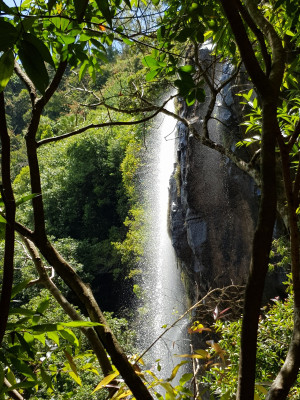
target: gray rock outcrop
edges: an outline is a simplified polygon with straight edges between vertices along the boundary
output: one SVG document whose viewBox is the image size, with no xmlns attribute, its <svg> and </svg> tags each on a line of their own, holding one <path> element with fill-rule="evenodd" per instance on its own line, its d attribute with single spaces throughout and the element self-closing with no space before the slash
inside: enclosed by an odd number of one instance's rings
<svg viewBox="0 0 300 400">
<path fill-rule="evenodd" d="M 249 266 L 252 239 L 258 210 L 258 201 L 259 191 L 251 178 L 239 169 L 227 158 L 216 151 L 204 146 L 194 136 L 190 136 L 188 129 L 182 124 L 178 125 L 178 142 L 177 163 L 170 184 L 170 228 L 173 245 L 183 267 L 190 277 L 196 282 L 197 290 L 196 298 L 206 293 L 210 288 L 221 287 L 232 284 L 241 284 L 245 283 Z M 234 89 L 228 84 L 218 96 L 217 101 L 209 127 L 211 138 L 224 146 L 228 146 L 235 151 L 235 143 L 241 140 L 239 126 L 241 108 L 240 109 L 234 95 Z M 202 121 L 207 109 L 209 101 L 209 95 L 206 102 L 189 107 L 181 104 L 181 115 L 187 119 L 195 121 L 194 126 L 201 135 Z M 225 64 L 218 64 L 215 68 L 216 79 L 221 82 L 227 78 L 231 67 Z M 206 48 L 199 52 L 203 60 L 209 56 Z M 244 157 L 249 157 L 246 151 L 242 149 Z"/>
</svg>

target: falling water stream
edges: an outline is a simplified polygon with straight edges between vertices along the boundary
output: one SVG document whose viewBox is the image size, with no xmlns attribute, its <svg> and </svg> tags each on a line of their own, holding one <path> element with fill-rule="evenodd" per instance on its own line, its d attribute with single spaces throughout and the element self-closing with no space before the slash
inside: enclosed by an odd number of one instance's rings
<svg viewBox="0 0 300 400">
<path fill-rule="evenodd" d="M 140 341 L 143 346 L 149 346 L 158 337 L 181 315 L 185 312 L 185 293 L 181 278 L 181 273 L 178 267 L 175 254 L 168 231 L 169 187 L 169 181 L 174 168 L 175 156 L 176 121 L 172 116 L 164 115 L 157 129 L 152 132 L 152 138 L 148 150 L 152 161 L 146 174 L 146 202 L 148 202 L 148 213 L 150 221 L 150 229 L 148 249 L 144 262 L 145 273 L 143 286 L 145 301 L 149 312 L 141 330 L 142 334 Z M 161 370 L 158 375 L 164 378 L 170 377 L 174 364 L 179 363 L 178 358 L 174 358 L 174 354 L 179 354 L 187 351 L 187 344 L 184 333 L 186 329 L 181 320 L 176 326 L 169 330 L 149 351 L 148 358 L 152 367 Z M 174 112 L 174 102 L 170 101 L 167 106 L 168 110 Z"/>
</svg>

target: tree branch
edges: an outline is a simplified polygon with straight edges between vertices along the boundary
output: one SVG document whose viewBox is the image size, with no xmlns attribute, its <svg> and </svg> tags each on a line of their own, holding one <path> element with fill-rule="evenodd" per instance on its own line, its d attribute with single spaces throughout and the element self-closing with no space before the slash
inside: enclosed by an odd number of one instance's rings
<svg viewBox="0 0 300 400">
<path fill-rule="evenodd" d="M 1 158 L 1 168 L 2 180 L 1 191 L 2 199 L 5 205 L 5 216 L 6 220 L 5 233 L 5 240 L 4 257 L 3 270 L 2 287 L 0 303 L 0 347 L 5 333 L 8 317 L 13 282 L 14 268 L 14 249 L 15 227 L 15 216 L 16 206 L 11 182 L 10 167 L 10 139 L 7 128 L 5 109 L 5 102 L 3 90 L 0 94 L 0 129 L 1 149 L 2 153 Z"/>
<path fill-rule="evenodd" d="M 243 5 L 240 0 L 238 0 L 237 3 L 239 11 L 242 17 L 252 31 L 255 35 L 260 45 L 261 50 L 265 65 L 266 69 L 265 73 L 268 77 L 269 76 L 271 69 L 271 58 L 268 52 L 265 41 L 264 40 L 264 36 L 260 29 L 258 29 L 257 25 L 256 25 L 248 11 Z"/>
<path fill-rule="evenodd" d="M 257 7 L 257 3 L 252 0 L 245 0 L 245 5 L 248 11 L 252 18 L 256 23 L 263 33 L 271 48 L 272 52 L 272 60 L 271 69 L 269 77 L 272 87 L 275 91 L 275 95 L 278 95 L 280 88 L 282 80 L 284 70 L 285 66 L 285 55 L 281 39 L 276 32 L 273 26 L 263 15 Z M 251 79 L 255 82 L 252 77 L 251 75 Z M 264 93 L 265 91 L 260 92 Z"/>
<path fill-rule="evenodd" d="M 49 276 L 46 270 L 42 260 L 39 255 L 38 251 L 35 246 L 30 240 L 23 236 L 21 237 L 28 251 L 37 271 L 39 275 L 38 283 L 41 283 L 52 295 L 65 312 L 66 312 L 73 321 L 84 321 L 81 317 L 60 291 Z M 98 336 L 93 328 L 87 328 L 84 327 L 80 328 L 83 333 L 87 338 L 97 358 L 103 372 L 105 376 L 109 375 L 113 369 L 101 342 Z M 110 393 L 111 395 L 114 393 Z"/>
<path fill-rule="evenodd" d="M 156 116 L 161 112 L 165 113 L 165 114 L 174 116 L 176 115 L 164 109 L 164 107 L 171 98 L 165 101 L 161 107 L 152 107 L 157 110 L 149 116 L 135 121 L 115 121 L 96 124 L 90 124 L 84 127 L 80 128 L 76 130 L 59 136 L 47 138 L 41 140 L 37 143 L 37 147 L 46 144 L 59 141 L 79 134 L 91 129 L 102 128 L 106 127 L 119 126 L 130 126 L 139 124 L 144 123 L 152 119 Z M 179 116 L 176 118 L 181 120 Z"/>
<path fill-rule="evenodd" d="M 37 96 L 36 88 L 35 87 L 33 83 L 28 76 L 21 68 L 18 62 L 15 60 L 14 68 L 15 72 L 19 77 L 21 80 L 25 85 L 29 93 L 30 98 L 31 100 L 32 106 L 34 106 Z"/>
<path fill-rule="evenodd" d="M 256 86 L 260 93 L 265 93 L 271 91 L 266 76 L 262 70 L 256 57 L 252 46 L 246 31 L 237 6 L 237 0 L 220 0 L 224 10 L 226 16 L 228 20 L 236 41 L 238 45 L 241 56 L 244 63 L 254 85 Z"/>
<path fill-rule="evenodd" d="M 44 95 L 39 99 L 37 101 L 37 107 L 44 107 L 48 102 L 51 98 L 57 89 L 61 81 L 65 71 L 68 63 L 67 60 L 60 62 L 55 74 L 51 82 L 46 90 Z"/>
</svg>

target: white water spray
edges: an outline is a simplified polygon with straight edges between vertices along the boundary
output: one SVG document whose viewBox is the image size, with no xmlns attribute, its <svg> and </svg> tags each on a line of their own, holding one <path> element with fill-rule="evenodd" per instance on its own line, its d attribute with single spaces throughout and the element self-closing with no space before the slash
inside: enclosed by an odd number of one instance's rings
<svg viewBox="0 0 300 400">
<path fill-rule="evenodd" d="M 148 346 L 158 337 L 185 311 L 185 293 L 180 277 L 181 273 L 178 267 L 175 254 L 168 231 L 169 185 L 169 181 L 174 168 L 175 156 L 176 121 L 172 116 L 164 115 L 161 123 L 156 132 L 152 132 L 152 136 L 149 161 L 152 160 L 152 168 L 148 163 L 146 197 L 149 204 L 150 231 L 148 249 L 145 259 L 144 266 L 145 271 L 143 288 L 145 295 L 145 302 L 148 309 L 146 325 L 141 329 L 142 337 L 140 341 L 143 347 Z M 166 378 L 170 376 L 174 364 L 178 364 L 178 358 L 174 359 L 173 355 L 187 351 L 187 342 L 183 340 L 185 336 L 183 330 L 181 321 L 156 343 L 150 351 L 147 357 L 153 367 L 160 365 L 161 371 L 160 376 Z M 167 106 L 168 111 L 174 112 L 174 102 L 170 101 Z"/>
</svg>

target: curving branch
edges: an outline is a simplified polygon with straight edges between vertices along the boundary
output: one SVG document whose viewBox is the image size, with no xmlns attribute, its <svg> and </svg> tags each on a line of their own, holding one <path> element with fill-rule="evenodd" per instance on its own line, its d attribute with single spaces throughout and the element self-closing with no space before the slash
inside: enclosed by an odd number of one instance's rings
<svg viewBox="0 0 300 400">
<path fill-rule="evenodd" d="M 157 110 L 149 116 L 138 120 L 132 121 L 115 121 L 107 122 L 96 124 L 90 124 L 86 126 L 59 136 L 52 137 L 40 140 L 37 144 L 37 147 L 50 143 L 59 141 L 79 134 L 91 129 L 103 128 L 107 127 L 120 126 L 130 126 L 139 124 L 147 122 L 152 119 L 156 116 L 161 112 L 166 113 L 164 114 L 175 116 L 175 114 L 168 111 L 164 107 L 172 97 L 170 97 L 159 107 L 151 105 L 151 109 Z M 118 110 L 119 112 L 128 113 L 127 110 Z M 183 120 L 177 116 L 176 119 Z"/>
<path fill-rule="evenodd" d="M 33 242 L 24 236 L 20 235 L 26 247 L 38 273 L 39 279 L 35 282 L 43 285 L 47 289 L 70 318 L 74 321 L 84 321 L 79 314 L 63 295 L 49 276 L 37 249 Z M 89 328 L 82 327 L 80 329 L 87 338 L 97 358 L 101 368 L 105 376 L 109 375 L 113 369 L 101 342 L 93 327 Z M 109 392 L 113 396 L 114 390 Z"/>
</svg>

